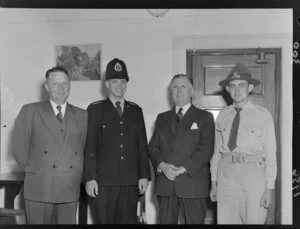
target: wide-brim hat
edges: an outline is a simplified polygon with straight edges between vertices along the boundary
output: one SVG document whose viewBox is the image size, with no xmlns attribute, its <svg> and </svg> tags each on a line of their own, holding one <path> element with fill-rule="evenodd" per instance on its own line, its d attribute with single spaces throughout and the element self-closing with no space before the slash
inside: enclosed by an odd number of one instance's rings
<svg viewBox="0 0 300 229">
<path fill-rule="evenodd" d="M 230 72 L 226 79 L 223 80 L 219 82 L 219 86 L 224 87 L 228 86 L 229 82 L 233 80 L 244 80 L 248 81 L 249 84 L 254 84 L 252 85 L 256 86 L 260 84 L 260 80 L 252 78 L 251 74 L 249 70 L 245 65 L 241 63 L 237 63 Z"/>
<path fill-rule="evenodd" d="M 112 59 L 107 65 L 106 70 L 106 80 L 115 79 L 124 79 L 128 81 L 129 81 L 129 77 L 127 71 L 126 65 L 125 65 L 124 61 L 121 60 L 117 58 Z"/>
</svg>

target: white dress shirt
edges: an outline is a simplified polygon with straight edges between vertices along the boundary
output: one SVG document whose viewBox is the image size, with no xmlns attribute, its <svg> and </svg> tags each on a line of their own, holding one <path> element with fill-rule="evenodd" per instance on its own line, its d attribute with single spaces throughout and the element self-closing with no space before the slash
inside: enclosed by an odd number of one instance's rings
<svg viewBox="0 0 300 229">
<path fill-rule="evenodd" d="M 182 112 L 184 116 L 186 112 L 189 108 L 190 108 L 191 104 L 190 102 L 188 103 L 182 107 L 181 108 L 183 109 Z M 180 106 L 176 106 L 175 109 L 176 109 L 176 113 L 177 115 L 178 111 L 180 108 Z"/>
<path fill-rule="evenodd" d="M 57 108 L 57 106 L 60 106 L 58 105 L 54 102 L 51 100 L 50 101 L 51 105 L 54 111 L 54 112 L 56 116 L 59 112 Z M 63 105 L 59 105 L 63 108 L 61 108 L 62 117 L 64 117 L 66 109 L 67 102 L 66 101 Z"/>
</svg>

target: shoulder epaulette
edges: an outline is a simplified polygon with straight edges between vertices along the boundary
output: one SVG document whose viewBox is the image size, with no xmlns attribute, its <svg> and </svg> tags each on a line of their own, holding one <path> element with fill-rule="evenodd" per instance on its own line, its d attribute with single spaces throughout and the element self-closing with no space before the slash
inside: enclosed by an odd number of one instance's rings
<svg viewBox="0 0 300 229">
<path fill-rule="evenodd" d="M 96 101 L 92 103 L 87 107 L 90 108 L 96 105 L 101 104 L 104 100 L 105 102 L 104 98 L 103 100 Z"/>
<path fill-rule="evenodd" d="M 102 103 L 104 100 L 105 102 L 104 98 L 103 100 L 96 101 L 91 104 L 92 105 L 94 105 Z"/>
<path fill-rule="evenodd" d="M 128 103 L 134 106 L 138 107 L 140 106 L 135 103 L 130 101 L 127 101 Z"/>
</svg>

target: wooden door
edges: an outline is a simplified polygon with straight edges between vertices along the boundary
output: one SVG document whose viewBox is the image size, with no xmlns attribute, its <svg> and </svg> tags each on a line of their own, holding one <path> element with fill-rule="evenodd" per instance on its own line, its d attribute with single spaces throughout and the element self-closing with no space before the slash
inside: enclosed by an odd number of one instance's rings
<svg viewBox="0 0 300 229">
<path fill-rule="evenodd" d="M 280 90 L 281 49 L 271 48 L 273 49 L 261 49 L 266 55 L 267 63 L 256 63 L 258 57 L 256 49 L 243 49 L 221 50 L 201 50 L 193 51 L 187 50 L 187 75 L 192 78 L 194 82 L 195 94 L 193 98 L 193 104 L 200 108 L 207 110 L 213 113 L 215 118 L 219 112 L 223 107 L 232 103 L 232 101 L 228 93 L 218 85 L 218 82 L 226 78 L 228 74 L 234 65 L 239 62 L 245 64 L 249 69 L 253 77 L 260 80 L 261 84 L 254 89 L 250 97 L 253 102 L 268 108 L 272 115 L 275 125 L 277 141 L 277 160 L 279 166 L 281 163 L 280 142 L 279 130 L 280 126 L 279 122 Z M 278 165 L 278 174 L 273 201 L 274 203 L 268 211 L 266 223 L 280 223 L 280 187 L 281 183 L 280 179 L 281 169 Z M 211 219 L 215 222 L 216 212 L 216 204 L 210 202 L 207 217 Z"/>
</svg>

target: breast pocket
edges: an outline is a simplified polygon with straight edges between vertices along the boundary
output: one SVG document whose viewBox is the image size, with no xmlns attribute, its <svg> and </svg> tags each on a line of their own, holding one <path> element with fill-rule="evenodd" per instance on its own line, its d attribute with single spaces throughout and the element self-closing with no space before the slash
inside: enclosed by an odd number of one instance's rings
<svg viewBox="0 0 300 229">
<path fill-rule="evenodd" d="M 102 122 L 97 124 L 97 138 L 102 142 L 107 142 L 112 135 L 113 133 L 113 128 L 111 127 L 113 127 L 112 123 L 108 122 Z"/>
<path fill-rule="evenodd" d="M 130 137 L 134 137 L 138 135 L 138 125 L 136 121 L 127 121 L 126 126 L 126 130 L 127 132 Z"/>
<path fill-rule="evenodd" d="M 199 129 L 189 129 L 185 132 L 183 132 L 183 135 L 185 135 L 185 137 L 182 137 L 187 139 L 187 142 L 195 142 L 195 143 L 199 142 L 199 141 L 201 137 L 201 130 Z"/>
<path fill-rule="evenodd" d="M 241 126 L 240 125 L 238 132 L 240 145 L 249 146 L 253 146 L 253 145 L 257 146 L 260 144 L 260 140 L 262 132 L 261 131 L 259 126 L 251 125 L 252 126 L 245 124 Z"/>
</svg>

